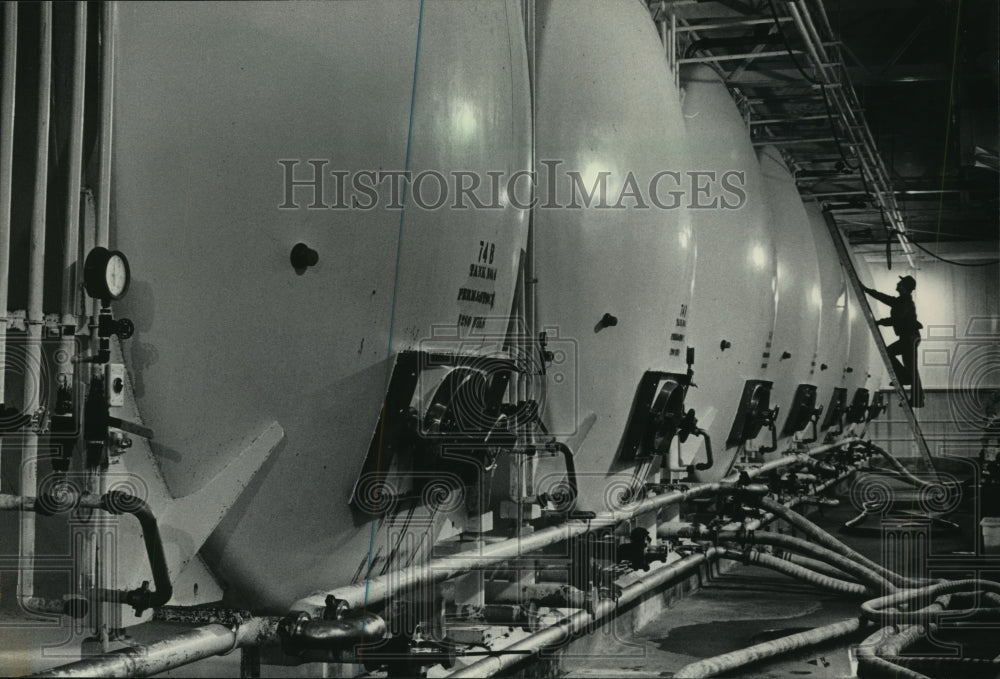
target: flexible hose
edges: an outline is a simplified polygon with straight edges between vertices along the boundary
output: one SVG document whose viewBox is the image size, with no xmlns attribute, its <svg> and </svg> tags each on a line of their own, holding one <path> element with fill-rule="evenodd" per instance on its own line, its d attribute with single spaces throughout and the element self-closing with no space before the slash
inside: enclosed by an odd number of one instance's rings
<svg viewBox="0 0 1000 679">
<path fill-rule="evenodd" d="M 865 623 L 856 617 L 828 625 L 766 642 L 728 653 L 694 662 L 681 668 L 673 676 L 678 679 L 696 679 L 716 676 L 768 658 L 817 644 L 831 641 L 854 633 L 861 629 Z"/>
<path fill-rule="evenodd" d="M 897 589 L 888 579 L 875 571 L 834 551 L 815 544 L 803 539 L 792 536 L 768 532 L 753 532 L 746 535 L 745 540 L 749 543 L 766 544 L 783 548 L 815 557 L 819 560 L 842 571 L 877 591 L 886 591 L 893 592 Z M 720 539 L 724 539 L 727 533 L 720 533 Z"/>
<path fill-rule="evenodd" d="M 836 593 L 852 595 L 864 595 L 870 593 L 869 589 L 863 585 L 829 577 L 756 550 L 749 550 L 745 552 L 734 550 L 725 550 L 720 556 L 727 559 L 734 560 L 753 565 L 759 565 L 798 579 L 813 585 Z"/>
<path fill-rule="evenodd" d="M 895 679 L 901 677 L 905 679 L 931 679 L 920 673 L 903 667 L 881 656 L 885 654 L 893 656 L 898 655 L 906 645 L 915 641 L 918 635 L 923 633 L 923 628 L 919 626 L 912 626 L 901 629 L 883 627 L 863 641 L 857 649 L 857 658 L 860 668 L 864 668 L 874 674 Z M 944 610 L 950 603 L 952 595 L 941 595 L 934 602 L 918 611 L 923 613 Z"/>
<path fill-rule="evenodd" d="M 968 590 L 981 589 L 994 592 L 1000 592 L 1000 583 L 979 579 L 966 579 L 948 582 L 943 582 L 929 586 L 901 591 L 862 603 L 862 613 L 866 618 L 884 626 L 896 624 L 925 624 L 931 622 L 935 623 L 942 617 L 956 617 L 969 616 L 981 611 L 998 611 L 994 608 L 981 609 L 929 610 L 931 607 L 915 611 L 897 611 L 889 607 L 919 598 L 930 598 L 938 595 Z"/>
<path fill-rule="evenodd" d="M 902 576 L 886 568 L 862 555 L 825 531 L 802 515 L 767 497 L 760 497 L 753 499 L 760 507 L 782 518 L 808 535 L 822 545 L 865 566 L 898 587 L 913 586 L 924 586 L 928 584 L 928 580 Z"/>
<path fill-rule="evenodd" d="M 840 578 L 845 573 L 878 591 L 894 592 L 896 588 L 886 577 L 860 563 L 834 551 L 800 538 L 766 531 L 723 531 L 716 533 L 710 530 L 688 524 L 669 524 L 658 529 L 658 535 L 664 538 L 681 537 L 709 539 L 716 539 L 723 542 L 734 541 L 746 544 L 763 544 L 782 547 L 788 550 L 806 554 L 842 571 Z"/>
<path fill-rule="evenodd" d="M 791 552 L 786 552 L 774 555 L 793 564 L 798 565 L 834 578 L 855 582 L 857 581 L 847 573 L 823 561 L 804 556 Z"/>
</svg>

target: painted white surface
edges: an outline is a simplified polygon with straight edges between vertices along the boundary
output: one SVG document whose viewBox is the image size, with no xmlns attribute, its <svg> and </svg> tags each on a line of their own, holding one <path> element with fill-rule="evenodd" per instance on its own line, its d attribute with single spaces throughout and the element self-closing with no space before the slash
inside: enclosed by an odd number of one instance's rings
<svg viewBox="0 0 1000 679">
<path fill-rule="evenodd" d="M 138 331 L 126 346 L 140 411 L 157 433 L 154 449 L 175 495 L 193 492 L 231 461 L 243 441 L 271 421 L 280 421 L 287 438 L 209 543 L 212 564 L 249 603 L 279 607 L 315 588 L 348 582 L 369 554 L 370 525 L 366 517 L 350 513 L 347 503 L 378 418 L 392 353 L 417 346 L 438 324 L 453 329 L 468 303 L 457 300 L 483 240 L 496 244 L 493 315 L 508 315 L 517 263 L 526 235 L 526 213 L 509 205 L 492 211 L 419 210 L 408 200 L 400 231 L 400 210 L 307 209 L 312 195 L 299 189 L 299 209 L 283 210 L 283 159 L 301 159 L 296 171 L 309 178 L 308 159 L 329 159 L 328 170 L 403 170 L 406 165 L 419 3 L 350 3 L 122 5 L 120 10 L 113 233 L 132 263 L 134 284 L 119 313 L 133 317 Z M 430 3 L 424 9 L 408 169 L 510 173 L 530 166 L 530 142 L 526 51 L 518 2 Z M 289 251 L 300 240 L 319 251 L 319 264 L 298 276 L 289 264 Z M 388 204 L 388 184 L 382 184 L 379 196 Z M 336 198 L 328 175 L 328 204 Z"/>
<path fill-rule="evenodd" d="M 690 304 L 695 238 L 684 210 L 638 209 L 628 200 L 625 209 L 536 209 L 534 216 L 539 327 L 568 342 L 576 354 L 576 363 L 550 370 L 545 418 L 551 432 L 571 437 L 589 411 L 597 418 L 576 451 L 583 508 L 604 510 L 604 491 L 615 483 L 609 474 L 640 379 L 647 370 L 685 371 L 685 341 L 670 341 L 683 305 Z M 686 171 L 688 163 L 680 101 L 662 54 L 662 46 L 643 6 L 630 0 L 590 2 L 555 0 L 538 2 L 538 63 L 536 160 L 563 160 L 556 179 L 562 195 L 569 195 L 568 171 L 582 171 L 585 178 L 607 170 L 609 202 L 615 202 L 629 171 L 643 187 L 660 170 Z M 596 325 L 606 312 L 618 318 L 618 325 L 597 331 Z"/>
<path fill-rule="evenodd" d="M 692 306 L 689 342 L 696 348 L 695 381 L 698 387 L 689 391 L 686 405 L 699 413 L 699 426 L 710 427 L 716 461 L 714 468 L 698 474 L 703 481 L 723 477 L 737 449 L 725 450 L 725 442 L 736 414 L 746 379 L 769 379 L 767 367 L 776 360 L 770 346 L 775 320 L 777 285 L 777 263 L 771 213 L 760 168 L 745 124 L 725 84 L 711 68 L 699 66 L 682 70 L 683 108 L 692 166 L 699 171 L 713 171 L 719 176 L 731 171 L 743 172 L 746 203 L 735 209 L 692 209 L 692 218 L 698 242 L 698 258 Z M 686 444 L 682 450 L 686 463 L 697 450 L 697 461 L 704 461 L 704 444 Z M 702 420 L 714 407 L 720 415 Z M 724 351 L 719 347 L 723 339 L 732 345 Z"/>
</svg>

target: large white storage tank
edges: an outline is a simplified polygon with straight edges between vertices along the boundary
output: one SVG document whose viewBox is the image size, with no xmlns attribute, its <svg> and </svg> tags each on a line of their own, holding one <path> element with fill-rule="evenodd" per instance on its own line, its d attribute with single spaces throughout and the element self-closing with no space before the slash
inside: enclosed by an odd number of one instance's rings
<svg viewBox="0 0 1000 679">
<path fill-rule="evenodd" d="M 745 123 L 723 80 L 711 68 L 701 65 L 682 69 L 683 110 L 693 170 L 714 173 L 710 194 L 691 196 L 701 204 L 716 204 L 714 209 L 692 209 L 692 219 L 698 241 L 698 257 L 688 341 L 696 349 L 695 376 L 697 387 L 688 392 L 687 407 L 696 409 L 700 426 L 711 432 L 716 459 L 714 468 L 698 474 L 703 480 L 713 480 L 725 475 L 738 451 L 739 443 L 727 444 L 747 381 L 769 381 L 768 368 L 776 359 L 771 350 L 775 318 L 777 258 L 764 180 Z M 704 443 L 683 445 L 684 463 L 703 459 Z M 744 200 L 723 189 L 723 181 L 741 188 Z"/>
<path fill-rule="evenodd" d="M 539 206 L 533 215 L 538 325 L 546 333 L 556 358 L 570 359 L 549 371 L 544 418 L 549 431 L 568 443 L 575 453 L 580 485 L 579 509 L 599 511 L 615 505 L 632 484 L 643 483 L 646 466 L 633 475 L 635 450 L 626 443 L 626 429 L 640 383 L 648 372 L 685 373 L 686 334 L 684 324 L 690 299 L 695 250 L 694 235 L 683 209 L 638 208 L 632 199 L 624 200 L 624 209 L 606 209 L 598 206 L 556 209 Z M 680 101 L 662 53 L 663 49 L 645 7 L 631 0 L 605 1 L 550 0 L 538 2 L 536 161 L 540 184 L 547 183 L 545 161 L 561 161 L 553 179 L 564 205 L 571 201 L 571 172 L 578 172 L 588 189 L 606 171 L 608 203 L 615 204 L 630 171 L 643 191 L 661 170 L 686 172 L 688 163 Z M 667 205 L 667 191 L 678 189 L 665 180 L 660 189 L 660 201 Z"/>
<path fill-rule="evenodd" d="M 846 372 L 851 330 L 848 313 L 848 303 L 847 280 L 820 208 L 814 201 L 806 205 L 809 226 L 815 240 L 820 270 L 822 301 L 822 316 L 817 354 L 817 368 L 814 374 L 818 388 L 819 403 L 825 407 L 822 421 L 835 429 L 839 426 L 833 420 L 839 421 L 838 411 L 842 413 L 852 397 L 847 391 Z"/>
<path fill-rule="evenodd" d="M 371 209 L 340 209 L 331 171 L 455 171 L 513 173 L 530 168 L 530 106 L 523 24 L 519 2 L 430 2 L 423 3 L 159 4 L 119 6 L 116 87 L 113 227 L 114 243 L 130 257 L 135 284 L 119 312 L 134 319 L 137 330 L 126 351 L 141 415 L 156 432 L 154 450 L 175 495 L 190 493 L 233 459 L 268 423 L 280 423 L 286 439 L 221 525 L 207 551 L 241 603 L 281 608 L 305 592 L 364 577 L 373 546 L 370 514 L 347 506 L 372 440 L 395 357 L 440 331 L 465 338 L 471 333 L 462 316 L 507 317 L 527 228 L 527 213 L 506 202 L 494 210 L 420 209 L 410 188 L 403 210 L 393 208 L 389 182 L 377 186 L 379 204 Z M 282 159 L 300 160 L 293 168 L 296 180 L 314 178 L 309 160 L 325 159 L 325 194 L 316 205 L 311 187 L 297 187 L 289 210 Z M 318 264 L 299 275 L 289 263 L 290 250 L 301 241 L 318 252 Z M 494 271 L 490 280 L 470 278 L 470 265 L 485 262 Z M 491 351 L 491 340 L 465 341 L 461 352 Z M 488 292 L 488 303 L 461 298 L 463 287 Z M 385 555 L 375 571 L 402 564 Z M 431 179 L 423 189 L 433 201 L 437 184 Z"/>
<path fill-rule="evenodd" d="M 794 181 L 776 147 L 766 146 L 757 151 L 770 205 L 778 254 L 777 273 L 778 306 L 769 372 L 774 384 L 772 403 L 781 407 L 778 424 L 780 433 L 787 437 L 794 433 L 788 425 L 799 384 L 817 386 L 817 355 L 823 299 L 816 247 L 806 212 Z"/>
</svg>

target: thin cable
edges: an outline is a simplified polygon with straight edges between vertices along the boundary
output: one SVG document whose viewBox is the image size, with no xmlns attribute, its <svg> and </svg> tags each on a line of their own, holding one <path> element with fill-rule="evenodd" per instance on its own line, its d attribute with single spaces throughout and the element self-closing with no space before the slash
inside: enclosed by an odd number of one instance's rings
<svg viewBox="0 0 1000 679">
<path fill-rule="evenodd" d="M 943 257 L 932 252 L 917 242 L 911 239 L 904 234 L 904 236 L 909 243 L 915 246 L 927 254 L 945 263 L 958 266 L 972 267 L 989 266 L 1000 264 L 1000 259 L 984 262 L 970 263 L 951 260 Z"/>
</svg>

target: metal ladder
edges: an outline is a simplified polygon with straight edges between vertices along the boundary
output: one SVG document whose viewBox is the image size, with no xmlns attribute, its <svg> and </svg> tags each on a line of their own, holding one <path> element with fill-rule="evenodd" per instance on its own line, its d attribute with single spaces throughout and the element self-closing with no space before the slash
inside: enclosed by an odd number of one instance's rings
<svg viewBox="0 0 1000 679">
<path fill-rule="evenodd" d="M 859 300 L 865 300 L 860 305 L 879 352 L 894 385 L 896 393 L 902 402 L 902 411 L 911 428 L 919 452 L 931 470 L 935 469 L 931 454 L 905 390 L 894 370 L 885 342 L 878 328 L 871 306 L 866 299 L 866 295 L 845 242 L 832 214 L 827 211 L 823 211 L 824 218 L 841 262 Z"/>
</svg>

